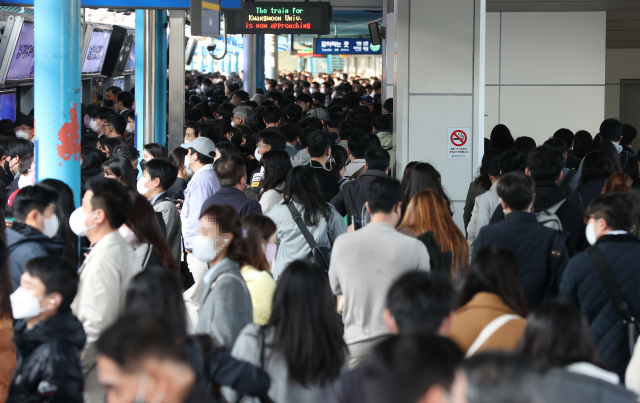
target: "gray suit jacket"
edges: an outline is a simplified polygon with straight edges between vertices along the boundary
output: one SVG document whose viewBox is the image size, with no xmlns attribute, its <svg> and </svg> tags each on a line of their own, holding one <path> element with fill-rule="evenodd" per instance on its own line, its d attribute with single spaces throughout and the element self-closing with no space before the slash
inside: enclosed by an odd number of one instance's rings
<svg viewBox="0 0 640 403">
<path fill-rule="evenodd" d="M 215 270 L 206 285 L 198 312 L 198 322 L 195 333 L 204 333 L 211 336 L 221 345 L 229 349 L 233 347 L 236 339 L 245 326 L 253 322 L 253 316 L 251 296 L 244 280 L 240 272 L 238 263 L 227 258 L 208 270 Z"/>
<path fill-rule="evenodd" d="M 166 238 L 172 252 L 173 256 L 177 263 L 181 261 L 181 224 L 180 213 L 177 208 L 169 198 L 165 195 L 156 200 L 153 206 L 154 211 L 162 214 L 162 217 L 166 227 Z"/>
<path fill-rule="evenodd" d="M 612 384 L 603 380 L 582 374 L 574 373 L 558 368 L 554 368 L 546 373 L 543 380 L 542 394 L 546 403 L 632 403 L 636 401 L 637 395 L 621 386 Z"/>
</svg>

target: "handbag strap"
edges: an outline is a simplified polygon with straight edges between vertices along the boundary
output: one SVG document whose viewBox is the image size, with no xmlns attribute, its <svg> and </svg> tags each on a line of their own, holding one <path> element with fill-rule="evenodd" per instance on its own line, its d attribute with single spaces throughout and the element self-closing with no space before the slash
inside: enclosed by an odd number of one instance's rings
<svg viewBox="0 0 640 403">
<path fill-rule="evenodd" d="M 512 320 L 520 318 L 518 315 L 510 314 L 505 314 L 496 318 L 486 325 L 472 344 L 466 353 L 465 358 L 469 358 L 473 356 L 485 343 L 494 333 L 507 323 Z"/>
<path fill-rule="evenodd" d="M 594 262 L 600 278 L 604 284 L 608 294 L 617 310 L 621 313 L 625 321 L 636 322 L 636 320 L 631 313 L 627 304 L 624 300 L 623 296 L 615 280 L 613 273 L 602 252 L 598 247 L 594 245 L 587 251 Z"/>
<path fill-rule="evenodd" d="M 316 241 L 315 240 L 306 226 L 303 221 L 300 213 L 297 209 L 292 202 L 286 203 L 286 204 L 293 218 L 303 235 L 312 251 L 317 247 Z"/>
</svg>

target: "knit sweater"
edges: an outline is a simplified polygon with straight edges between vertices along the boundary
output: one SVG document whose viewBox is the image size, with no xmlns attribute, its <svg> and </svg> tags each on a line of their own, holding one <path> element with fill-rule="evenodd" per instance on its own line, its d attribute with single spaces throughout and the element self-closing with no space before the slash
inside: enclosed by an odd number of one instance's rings
<svg viewBox="0 0 640 403">
<path fill-rule="evenodd" d="M 383 312 L 385 305 L 385 297 L 390 286 L 400 275 L 412 270 L 430 270 L 430 260 L 426 247 L 420 241 L 396 231 L 392 225 L 384 223 L 372 223 L 352 233 L 342 234 L 336 240 L 333 247 L 329 272 L 329 279 L 334 295 L 344 295 L 344 305 L 343 320 L 345 329 L 344 338 L 349 348 L 351 357 L 359 357 L 368 355 L 372 347 L 382 338 L 390 334 L 383 321 Z"/>
</svg>

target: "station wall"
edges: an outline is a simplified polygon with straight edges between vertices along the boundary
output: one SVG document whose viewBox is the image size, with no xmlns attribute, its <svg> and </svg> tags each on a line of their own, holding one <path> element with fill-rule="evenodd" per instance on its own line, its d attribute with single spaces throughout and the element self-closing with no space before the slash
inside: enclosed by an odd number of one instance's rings
<svg viewBox="0 0 640 403">
<path fill-rule="evenodd" d="M 605 97 L 605 115 L 607 118 L 612 117 L 619 117 L 620 113 L 620 79 L 640 79 L 640 49 L 607 49 L 606 54 L 606 74 Z"/>
<path fill-rule="evenodd" d="M 501 122 L 509 127 L 514 137 L 527 136 L 534 138 L 537 144 L 541 144 L 559 128 L 565 127 L 575 131 L 583 129 L 595 135 L 605 115 L 605 82 L 605 60 L 623 57 L 626 55 L 606 51 L 606 12 L 518 13 L 487 13 L 486 38 L 485 137 L 489 137 L 492 127 Z M 607 96 L 607 109 L 615 109 L 614 99 L 615 85 L 606 91 L 611 94 L 611 101 Z M 640 67 L 640 52 L 636 52 L 636 61 Z M 640 70 L 637 66 L 634 73 L 640 76 Z M 619 81 L 618 77 L 618 96 L 619 100 Z"/>
</svg>

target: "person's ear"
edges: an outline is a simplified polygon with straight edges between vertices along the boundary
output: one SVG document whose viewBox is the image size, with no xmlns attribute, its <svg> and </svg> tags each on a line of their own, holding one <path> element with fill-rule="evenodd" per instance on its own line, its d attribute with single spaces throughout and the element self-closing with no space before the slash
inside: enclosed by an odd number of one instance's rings
<svg viewBox="0 0 640 403">
<path fill-rule="evenodd" d="M 369 170 L 368 164 L 366 162 L 365 165 L 365 171 Z"/>
<path fill-rule="evenodd" d="M 399 328 L 395 319 L 388 308 L 383 309 L 383 320 L 390 333 L 398 335 L 400 332 Z"/>
<path fill-rule="evenodd" d="M 561 170 L 556 181 L 556 182 L 560 182 L 562 179 L 564 175 L 565 174 L 561 171 L 563 170 Z"/>
<path fill-rule="evenodd" d="M 385 171 L 386 175 L 387 174 L 390 172 L 391 168 L 391 164 L 389 163 Z"/>
<path fill-rule="evenodd" d="M 60 306 L 63 301 L 63 297 L 60 293 L 56 292 L 54 292 L 46 298 L 47 304 L 47 305 L 51 306 L 51 308 L 47 310 L 57 310 Z"/>
<path fill-rule="evenodd" d="M 524 171 L 525 175 L 530 176 L 531 176 L 530 170 L 527 166 Z"/>
<path fill-rule="evenodd" d="M 371 214 L 371 212 L 368 202 L 369 201 L 365 202 L 366 209 L 369 214 Z"/>
<path fill-rule="evenodd" d="M 447 337 L 450 335 L 452 327 L 453 322 L 453 318 L 454 318 L 456 313 L 453 309 L 443 320 L 443 321 L 437 332 L 439 336 Z"/>
<path fill-rule="evenodd" d="M 98 209 L 97 208 L 96 213 L 94 220 L 94 225 L 98 225 L 103 223 L 107 221 L 107 218 L 104 210 L 102 209 Z"/>
<path fill-rule="evenodd" d="M 504 202 L 502 198 L 499 198 L 502 209 L 504 210 L 508 209 L 508 207 L 506 203 Z"/>
<path fill-rule="evenodd" d="M 25 222 L 31 225 L 31 223 L 37 223 L 38 217 L 40 214 L 37 209 L 32 209 L 32 210 L 28 212 L 25 218 Z"/>
</svg>

